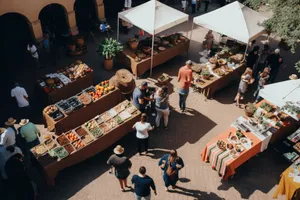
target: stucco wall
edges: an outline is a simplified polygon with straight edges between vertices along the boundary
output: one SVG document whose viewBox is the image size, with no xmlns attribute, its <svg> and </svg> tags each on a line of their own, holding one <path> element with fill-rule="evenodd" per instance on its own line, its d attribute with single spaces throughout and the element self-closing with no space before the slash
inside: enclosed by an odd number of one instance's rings
<svg viewBox="0 0 300 200">
<path fill-rule="evenodd" d="M 39 16 L 40 11 L 46 6 L 50 4 L 56 3 L 61 5 L 66 9 L 68 16 L 69 24 L 72 31 L 72 32 L 76 33 L 77 30 L 74 9 L 74 4 L 75 0 L 2 0 L 4 1 L 0 1 L 0 16 L 7 13 L 18 13 L 24 15 L 28 20 L 31 23 L 34 34 L 36 39 L 38 39 L 42 38 L 42 31 L 40 22 L 38 18 Z M 98 12 L 99 19 L 104 18 L 104 9 L 103 0 L 95 0 L 97 5 L 96 5 Z"/>
</svg>

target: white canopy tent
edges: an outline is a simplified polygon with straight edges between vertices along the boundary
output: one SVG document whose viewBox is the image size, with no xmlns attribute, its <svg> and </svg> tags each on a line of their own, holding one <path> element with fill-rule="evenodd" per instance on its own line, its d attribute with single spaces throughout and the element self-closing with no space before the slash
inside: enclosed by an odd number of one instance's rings
<svg viewBox="0 0 300 200">
<path fill-rule="evenodd" d="M 208 13 L 194 18 L 193 21 L 193 25 L 195 24 L 225 35 L 234 39 L 241 42 L 246 43 L 248 48 L 248 43 L 256 38 L 260 35 L 264 33 L 265 28 L 259 25 L 264 21 L 269 18 L 263 16 L 257 12 L 240 3 L 237 1 L 234 2 L 229 4 L 225 6 L 213 11 Z M 192 32 L 191 35 L 192 38 Z"/>
<path fill-rule="evenodd" d="M 283 107 L 287 102 L 294 102 L 292 103 L 300 108 L 300 79 L 296 79 L 298 80 L 290 80 L 272 84 L 268 85 L 267 85 L 262 89 L 260 90 L 259 95 L 261 97 L 265 99 L 275 105 L 279 107 Z M 298 118 L 293 114 L 287 112 L 290 116 L 298 120 Z"/>
<path fill-rule="evenodd" d="M 147 32 L 152 35 L 152 52 L 151 61 L 150 76 L 152 75 L 153 57 L 154 36 L 159 33 L 165 30 L 184 22 L 188 20 L 188 15 L 175 9 L 168 6 L 156 0 L 152 0 L 148 2 L 128 10 L 118 13 L 118 21 L 117 40 L 119 40 L 119 19 L 125 20 L 130 23 Z"/>
</svg>

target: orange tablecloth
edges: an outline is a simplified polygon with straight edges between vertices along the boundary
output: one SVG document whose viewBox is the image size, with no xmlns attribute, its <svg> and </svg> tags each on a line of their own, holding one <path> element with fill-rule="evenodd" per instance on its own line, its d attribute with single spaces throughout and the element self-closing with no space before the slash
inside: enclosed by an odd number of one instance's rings
<svg viewBox="0 0 300 200">
<path fill-rule="evenodd" d="M 289 173 L 292 172 L 293 172 L 292 165 L 288 168 L 282 173 L 280 181 L 277 189 L 274 194 L 273 198 L 277 198 L 280 193 L 280 195 L 284 195 L 286 196 L 286 200 L 291 200 L 296 190 L 300 188 L 300 183 L 297 183 L 293 181 L 293 178 L 289 177 Z M 298 192 L 294 195 L 296 195 L 296 199 L 300 199 L 300 192 Z"/>
<path fill-rule="evenodd" d="M 253 142 L 252 146 L 249 150 L 245 149 L 237 158 L 233 159 L 227 163 L 225 176 L 224 174 L 222 179 L 226 180 L 231 176 L 235 174 L 235 169 L 236 169 L 252 157 L 259 153 L 261 148 L 262 141 L 257 138 L 256 136 L 249 132 L 243 134 Z M 208 146 L 214 143 L 218 140 L 223 140 L 226 142 L 229 135 L 229 132 L 235 133 L 236 129 L 232 127 L 226 131 L 212 139 L 206 146 L 202 153 L 201 152 L 202 160 L 205 162 L 210 162 L 208 159 L 208 155 L 207 148 Z"/>
</svg>

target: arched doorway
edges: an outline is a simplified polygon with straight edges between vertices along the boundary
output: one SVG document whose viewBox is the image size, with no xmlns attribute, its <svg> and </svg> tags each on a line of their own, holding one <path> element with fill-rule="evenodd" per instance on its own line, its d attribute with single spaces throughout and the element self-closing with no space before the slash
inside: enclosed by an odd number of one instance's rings
<svg viewBox="0 0 300 200">
<path fill-rule="evenodd" d="M 79 31 L 90 31 L 90 30 L 94 31 L 97 27 L 97 25 L 99 21 L 97 11 L 96 4 L 95 0 L 76 0 L 74 4 L 74 11 L 75 11 L 77 27 L 78 27 Z"/>
<path fill-rule="evenodd" d="M 39 19 L 41 23 L 43 34 L 47 34 L 52 33 L 50 34 L 55 34 L 56 37 L 60 37 L 58 36 L 69 33 L 69 28 L 68 17 L 66 9 L 62 5 L 58 4 L 49 4 L 42 9 L 39 14 Z"/>
</svg>

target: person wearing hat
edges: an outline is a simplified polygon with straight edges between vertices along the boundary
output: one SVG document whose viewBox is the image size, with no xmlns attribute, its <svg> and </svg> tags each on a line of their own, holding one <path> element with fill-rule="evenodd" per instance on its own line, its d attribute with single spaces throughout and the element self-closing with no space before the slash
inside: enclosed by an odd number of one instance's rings
<svg viewBox="0 0 300 200">
<path fill-rule="evenodd" d="M 186 100 L 189 93 L 189 88 L 193 79 L 192 72 L 191 67 L 192 69 L 193 64 L 191 60 L 186 61 L 186 65 L 180 68 L 178 75 L 179 89 L 178 88 L 179 98 L 179 106 L 182 113 L 185 111 L 186 105 Z"/>
<path fill-rule="evenodd" d="M 267 59 L 267 65 L 270 66 L 271 70 L 270 74 L 270 78 L 269 82 L 271 83 L 275 83 L 274 82 L 278 74 L 280 67 L 281 66 L 283 62 L 283 58 L 280 55 L 280 49 L 276 49 L 273 54 L 270 55 Z M 285 67 L 286 66 L 282 67 L 285 68 Z"/>
<path fill-rule="evenodd" d="M 19 124 L 21 126 L 20 133 L 22 138 L 24 138 L 27 144 L 26 145 L 27 149 L 29 150 L 35 146 L 36 146 L 41 143 L 40 142 L 38 136 L 40 133 L 39 129 L 32 123 L 27 119 L 22 119 Z"/>
<path fill-rule="evenodd" d="M 14 126 L 16 120 L 12 118 L 9 118 L 5 123 L 5 131 L 1 134 L 0 141 L 0 145 L 3 145 L 7 147 L 7 146 L 11 146 L 16 145 L 16 138 L 17 132 Z"/>
<path fill-rule="evenodd" d="M 110 156 L 111 157 L 107 160 L 107 164 L 114 167 L 115 169 L 115 175 L 119 182 L 121 189 L 121 191 L 125 191 L 124 187 L 131 188 L 131 187 L 127 185 L 127 179 L 130 173 L 129 169 L 131 168 L 132 164 L 130 160 L 126 157 L 123 155 L 124 151 L 124 148 L 120 145 L 118 145 L 113 149 L 114 155 Z"/>
<path fill-rule="evenodd" d="M 299 77 L 295 74 L 293 74 L 289 76 L 289 79 L 292 80 L 297 80 L 298 78 Z"/>
<path fill-rule="evenodd" d="M 139 111 L 140 110 L 143 114 L 145 111 L 146 104 L 145 100 L 151 101 L 153 99 L 146 97 L 145 93 L 148 87 L 148 83 L 144 81 L 141 85 L 135 88 L 133 92 L 133 103 Z"/>
</svg>

